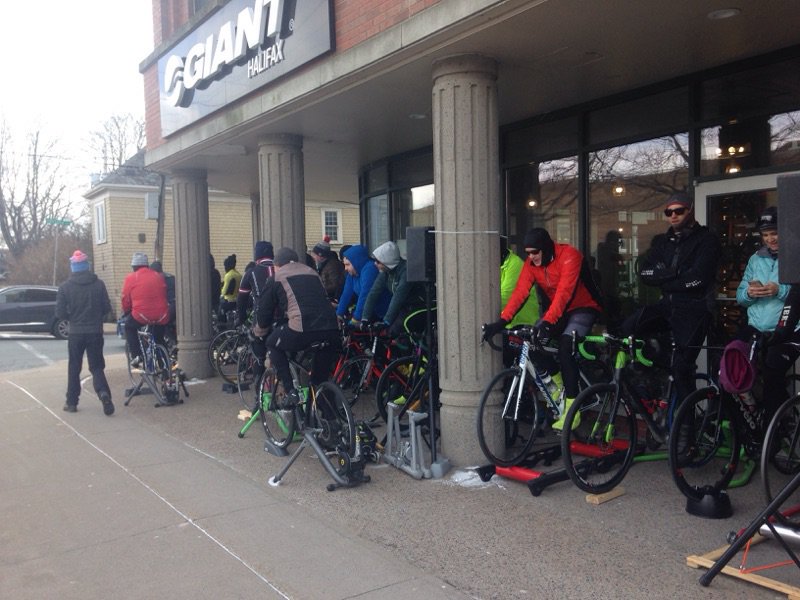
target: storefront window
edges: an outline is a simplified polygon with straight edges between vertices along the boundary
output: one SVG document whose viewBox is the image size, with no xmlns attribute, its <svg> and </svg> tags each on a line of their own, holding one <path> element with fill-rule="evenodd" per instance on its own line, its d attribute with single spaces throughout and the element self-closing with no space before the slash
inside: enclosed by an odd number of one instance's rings
<svg viewBox="0 0 800 600">
<path fill-rule="evenodd" d="M 657 299 L 658 290 L 641 284 L 637 276 L 639 259 L 649 248 L 654 237 L 664 233 L 667 227 L 662 210 L 670 194 L 687 189 L 688 173 L 688 134 L 682 133 L 589 153 L 589 229 L 591 262 L 606 302 L 608 322 L 613 325 L 632 312 L 635 306 L 650 303 Z"/>
<path fill-rule="evenodd" d="M 366 199 L 368 234 L 368 246 L 371 251 L 384 242 L 390 239 L 388 211 L 388 196 L 385 194 Z"/>
<path fill-rule="evenodd" d="M 533 227 L 544 227 L 556 241 L 576 245 L 579 236 L 578 195 L 577 179 L 578 175 L 578 159 L 574 156 L 561 159 L 529 164 L 506 172 L 506 193 L 509 246 L 520 253 L 524 234 Z"/>
</svg>

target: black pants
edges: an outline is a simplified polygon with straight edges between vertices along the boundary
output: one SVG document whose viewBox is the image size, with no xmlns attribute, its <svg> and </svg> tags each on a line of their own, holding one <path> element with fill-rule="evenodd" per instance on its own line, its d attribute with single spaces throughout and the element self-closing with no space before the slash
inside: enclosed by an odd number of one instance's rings
<svg viewBox="0 0 800 600">
<path fill-rule="evenodd" d="M 711 314 L 705 307 L 702 301 L 684 306 L 674 306 L 668 302 L 662 301 L 652 305 L 643 307 L 626 320 L 623 326 L 623 334 L 641 337 L 664 332 L 665 328 L 672 332 L 675 349 L 671 370 L 674 380 L 678 404 L 687 396 L 696 389 L 696 362 L 711 322 Z"/>
<path fill-rule="evenodd" d="M 98 396 L 103 392 L 110 394 L 110 388 L 104 373 L 105 363 L 103 354 L 104 338 L 102 333 L 88 334 L 70 333 L 68 340 L 68 380 L 66 398 L 67 404 L 77 405 L 81 390 L 80 381 L 84 351 L 87 356 L 89 370 L 93 378 L 93 387 Z"/>
<path fill-rule="evenodd" d="M 130 350 L 131 358 L 141 357 L 141 347 L 138 333 L 138 329 L 147 323 L 141 323 L 129 316 L 126 321 L 125 326 L 126 341 Z M 164 339 L 165 325 L 153 325 L 152 329 L 156 344 L 164 344 Z"/>
<path fill-rule="evenodd" d="M 292 390 L 293 384 L 286 351 L 293 351 L 306 350 L 313 342 L 328 342 L 328 346 L 314 352 L 310 381 L 314 386 L 330 378 L 331 369 L 341 348 L 341 337 L 338 330 L 331 330 L 304 332 L 297 332 L 284 325 L 275 328 L 267 338 L 265 343 L 272 365 L 276 369 L 277 375 L 285 390 Z"/>
</svg>

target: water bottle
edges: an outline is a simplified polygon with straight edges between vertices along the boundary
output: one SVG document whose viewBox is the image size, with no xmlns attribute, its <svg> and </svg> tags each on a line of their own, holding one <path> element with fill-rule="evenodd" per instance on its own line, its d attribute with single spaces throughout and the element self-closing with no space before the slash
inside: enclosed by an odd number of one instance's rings
<svg viewBox="0 0 800 600">
<path fill-rule="evenodd" d="M 553 379 L 549 373 L 545 370 L 541 371 L 537 369 L 537 374 L 541 379 L 543 385 L 552 399 L 557 400 L 558 389 L 559 387 L 557 383 Z"/>
</svg>

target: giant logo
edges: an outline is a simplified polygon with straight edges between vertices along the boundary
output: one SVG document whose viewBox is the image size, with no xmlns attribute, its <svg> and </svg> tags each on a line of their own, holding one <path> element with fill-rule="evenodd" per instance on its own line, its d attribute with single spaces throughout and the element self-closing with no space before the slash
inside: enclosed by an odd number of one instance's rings
<svg viewBox="0 0 800 600">
<path fill-rule="evenodd" d="M 283 59 L 283 40 L 278 39 L 283 18 L 284 0 L 255 0 L 252 8 L 248 6 L 240 11 L 235 21 L 231 20 L 224 22 L 220 27 L 218 32 L 212 32 L 204 42 L 198 42 L 191 47 L 185 57 L 175 54 L 168 56 L 164 69 L 163 90 L 172 106 L 189 106 L 192 90 L 213 79 L 227 66 L 235 63 L 246 56 L 249 51 L 271 39 L 275 41 L 268 50 L 259 54 L 262 65 L 265 57 L 274 62 Z"/>
</svg>

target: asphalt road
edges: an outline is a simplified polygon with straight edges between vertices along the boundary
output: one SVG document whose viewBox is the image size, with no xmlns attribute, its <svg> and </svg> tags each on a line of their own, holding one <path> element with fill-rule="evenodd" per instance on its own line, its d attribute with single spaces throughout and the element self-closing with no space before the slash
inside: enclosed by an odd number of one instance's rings
<svg viewBox="0 0 800 600">
<path fill-rule="evenodd" d="M 0 336 L 0 372 L 16 371 L 47 366 L 59 361 L 67 359 L 67 341 L 55 339 L 52 335 L 41 333 L 14 333 L 2 332 Z M 105 334 L 104 354 L 107 356 L 124 353 L 124 339 L 118 337 L 112 333 Z"/>
</svg>

